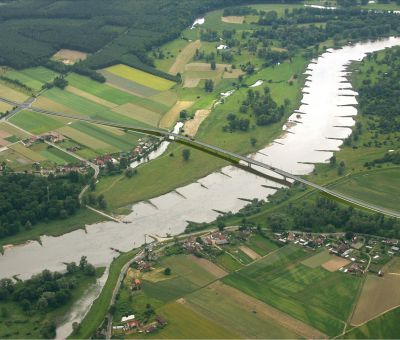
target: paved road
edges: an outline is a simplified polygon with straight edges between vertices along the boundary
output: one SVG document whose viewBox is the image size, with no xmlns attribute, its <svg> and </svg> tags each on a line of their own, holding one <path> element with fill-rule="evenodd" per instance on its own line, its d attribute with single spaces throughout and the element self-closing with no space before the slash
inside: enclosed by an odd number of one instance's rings
<svg viewBox="0 0 400 340">
<path fill-rule="evenodd" d="M 21 103 L 16 102 L 0 97 L 0 101 L 8 104 L 14 106 L 14 108 L 6 115 L 0 119 L 4 121 L 7 120 L 19 112 L 26 109 L 29 109 L 34 102 L 36 101 L 36 97 L 31 97 L 26 100 L 25 102 Z"/>
<path fill-rule="evenodd" d="M 157 136 L 166 137 L 170 140 L 196 148 L 227 160 L 234 164 L 238 165 L 245 170 L 247 165 L 248 170 L 254 173 L 255 171 L 264 174 L 262 171 L 258 171 L 257 168 L 264 169 L 282 176 L 284 180 L 290 179 L 304 184 L 313 188 L 318 191 L 343 201 L 348 204 L 370 210 L 374 212 L 383 214 L 391 217 L 400 218 L 400 212 L 394 211 L 381 207 L 372 204 L 335 191 L 319 185 L 280 169 L 245 156 L 234 153 L 216 146 L 165 130 L 156 128 L 145 128 L 111 122 L 92 119 L 88 117 L 79 116 L 56 112 L 48 111 L 31 106 L 27 109 L 37 112 L 49 115 L 62 117 L 70 119 L 78 120 L 96 124 L 109 126 L 134 131 L 140 133 L 153 135 Z"/>
</svg>

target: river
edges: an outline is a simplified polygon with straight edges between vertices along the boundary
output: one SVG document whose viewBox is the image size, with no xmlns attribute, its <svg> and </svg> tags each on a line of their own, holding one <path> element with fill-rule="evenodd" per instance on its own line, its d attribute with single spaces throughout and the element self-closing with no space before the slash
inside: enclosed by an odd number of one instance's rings
<svg viewBox="0 0 400 340">
<path fill-rule="evenodd" d="M 229 211 L 236 212 L 248 203 L 241 199 L 264 199 L 275 191 L 262 185 L 277 187 L 275 183 L 240 170 L 228 165 L 219 172 L 213 173 L 193 183 L 151 200 L 133 205 L 132 212 L 124 219 L 130 223 L 103 222 L 87 226 L 85 230 L 77 230 L 59 237 L 42 236 L 40 244 L 34 241 L 6 249 L 4 255 L 0 257 L 0 277 L 10 277 L 16 274 L 25 279 L 44 269 L 57 270 L 65 270 L 63 262 L 78 261 L 82 255 L 86 255 L 89 262 L 97 266 L 108 266 L 117 253 L 110 248 L 126 251 L 143 244 L 145 234 L 178 234 L 184 231 L 187 221 L 210 222 L 218 216 L 218 211 Z M 301 104 L 289 119 L 281 137 L 252 156 L 258 160 L 266 162 L 274 166 L 299 175 L 310 173 L 313 169 L 313 163 L 329 161 L 333 150 L 339 150 L 342 140 L 348 136 L 354 123 L 352 116 L 357 115 L 355 95 L 347 78 L 346 66 L 352 61 L 362 59 L 366 53 L 375 51 L 400 44 L 400 38 L 390 38 L 374 42 L 362 43 L 336 50 L 329 50 L 310 63 L 306 71 L 306 81 Z M 73 312 L 67 323 L 59 329 L 58 338 L 68 335 L 73 321 L 80 319 L 91 303 L 90 298 L 86 297 Z M 97 295 L 91 293 L 92 300 Z"/>
</svg>

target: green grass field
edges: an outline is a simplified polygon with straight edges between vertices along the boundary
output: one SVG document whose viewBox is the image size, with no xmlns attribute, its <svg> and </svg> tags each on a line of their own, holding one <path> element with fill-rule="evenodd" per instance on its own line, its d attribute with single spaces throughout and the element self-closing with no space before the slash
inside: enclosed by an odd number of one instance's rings
<svg viewBox="0 0 400 340">
<path fill-rule="evenodd" d="M 64 125 L 60 120 L 38 113 L 26 110 L 24 110 L 14 115 L 10 120 L 10 122 L 33 134 L 39 134 L 50 131 L 54 130 L 63 126 Z"/>
<path fill-rule="evenodd" d="M 309 255 L 303 249 L 292 246 L 287 246 L 223 279 L 223 282 L 228 284 L 312 326 L 330 336 L 338 335 L 343 327 L 343 323 L 347 318 L 352 309 L 361 279 L 340 273 L 332 273 L 320 268 L 311 269 L 299 263 Z"/>
<path fill-rule="evenodd" d="M 153 75 L 131 67 L 122 64 L 118 64 L 107 68 L 105 70 L 114 74 L 118 76 L 129 80 L 137 83 L 141 85 L 149 87 L 159 91 L 166 91 L 176 84 L 169 80 L 159 77 Z"/>
<path fill-rule="evenodd" d="M 194 307 L 195 311 L 202 314 L 207 317 L 224 326 L 228 329 L 234 330 L 240 337 L 261 339 L 262 338 L 275 338 L 273 339 L 288 338 L 292 339 L 299 338 L 297 334 L 283 327 L 274 320 L 264 316 L 260 313 L 254 313 L 246 306 L 242 305 L 240 300 L 236 300 L 236 295 L 226 293 L 230 291 L 224 291 L 223 285 L 221 289 L 213 289 L 213 287 L 204 288 L 193 293 L 184 298 L 190 305 Z"/>
<path fill-rule="evenodd" d="M 145 337 L 159 339 L 215 339 L 238 338 L 237 335 L 223 325 L 207 318 L 176 302 L 164 306 L 156 311 L 163 315 L 168 321 L 168 325 L 161 331 L 155 332 L 154 334 L 148 335 Z M 144 337 L 140 334 L 137 334 L 131 337 Z"/>
<path fill-rule="evenodd" d="M 238 261 L 233 258 L 228 254 L 224 253 L 224 254 L 217 257 L 216 260 L 216 264 L 223 268 L 224 269 L 229 272 L 233 272 L 241 268 L 243 266 Z"/>
<path fill-rule="evenodd" d="M 82 76 L 74 73 L 71 73 L 67 78 L 69 84 L 83 91 L 118 105 L 122 105 L 130 102 L 134 102 L 136 98 L 135 96 L 126 92 L 122 91 L 110 86 L 94 81 L 87 77 Z"/>
<path fill-rule="evenodd" d="M 359 199 L 365 200 L 376 205 L 395 210 L 400 211 L 400 203 L 399 199 L 400 191 L 400 166 L 399 168 L 379 169 L 362 173 L 352 176 L 336 185 L 333 187 L 338 191 Z"/>
<path fill-rule="evenodd" d="M 247 246 L 253 250 L 261 256 L 264 256 L 275 250 L 279 248 L 279 246 L 275 243 L 268 239 L 260 235 L 255 234 L 257 235 L 252 235 L 248 241 L 247 240 L 246 246 Z"/>
<path fill-rule="evenodd" d="M 18 71 L 16 70 L 10 70 L 5 73 L 5 77 L 15 80 L 17 80 L 34 90 L 39 91 L 46 82 L 50 82 L 54 80 L 54 78 L 58 76 L 58 74 L 50 70 L 43 67 L 34 67 L 36 68 L 31 68 Z"/>
<path fill-rule="evenodd" d="M 58 149 L 43 143 L 39 144 L 35 144 L 30 148 L 34 151 L 37 152 L 50 161 L 55 163 L 58 165 L 63 165 L 67 163 L 75 163 L 79 162 L 76 158 Z"/>
<path fill-rule="evenodd" d="M 111 132 L 103 129 L 95 125 L 84 122 L 76 122 L 72 124 L 71 123 L 71 127 L 89 136 L 99 140 L 105 143 L 115 147 L 115 150 L 128 151 L 132 149 L 137 145 L 138 137 L 132 134 L 125 133 L 122 135 L 118 135 Z"/>
<path fill-rule="evenodd" d="M 343 338 L 350 339 L 398 339 L 399 335 L 399 330 L 400 308 L 397 308 L 385 314 L 374 319 L 359 327 L 355 328 L 344 335 Z"/>
<path fill-rule="evenodd" d="M 204 269 L 198 264 L 191 259 L 190 257 L 182 255 L 167 257 L 161 262 L 164 267 L 170 267 L 173 273 L 185 277 L 189 280 L 194 284 L 199 286 L 203 286 L 215 280 L 215 277 L 210 273 Z"/>
</svg>

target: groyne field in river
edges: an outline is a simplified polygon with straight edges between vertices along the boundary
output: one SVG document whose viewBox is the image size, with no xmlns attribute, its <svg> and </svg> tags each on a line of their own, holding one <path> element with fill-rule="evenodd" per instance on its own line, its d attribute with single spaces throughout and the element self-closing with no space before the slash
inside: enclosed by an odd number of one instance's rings
<svg viewBox="0 0 400 340">
<path fill-rule="evenodd" d="M 33 112 L 30 107 L 134 125 L 170 129 L 183 125 L 182 133 L 237 153 L 246 154 L 290 172 L 309 176 L 311 180 L 392 209 L 398 209 L 398 130 L 387 131 L 387 118 L 365 109 L 373 106 L 371 102 L 360 101 L 361 116 L 357 117 L 357 102 L 367 92 L 378 94 L 374 86 L 391 67 L 395 71 L 397 54 L 385 51 L 369 55 L 365 61 L 349 65 L 369 53 L 398 45 L 399 38 L 387 38 L 399 32 L 400 24 L 397 14 L 303 8 L 302 4 L 271 4 L 215 10 L 198 19 L 176 39 L 146 52 L 157 69 L 139 68 L 120 63 L 99 68 L 96 74 L 77 74 L 79 69 L 56 67 L 52 63 L 18 70 L 2 66 L 0 73 L 0 111 L 4 112 L 0 126 L 0 159 L 2 171 L 31 172 L 36 175 L 65 174 L 77 182 L 74 172 L 80 172 L 88 189 L 80 191 L 81 206 L 74 215 L 65 219 L 65 213 L 52 219 L 25 222 L 18 228 L 1 229 L 0 276 L 26 279 L 45 269 L 63 271 L 67 262 L 78 261 L 84 254 L 95 267 L 106 267 L 122 252 L 118 266 L 129 256 L 127 252 L 143 244 L 145 234 L 173 235 L 192 230 L 229 225 L 272 230 L 278 234 L 284 229 L 321 232 L 367 232 L 398 239 L 398 222 L 357 211 L 320 197 L 299 186 L 289 190 L 271 181 L 241 171 L 200 151 L 122 130 Z M 254 234 L 238 248 L 233 244 L 215 265 L 184 256 L 162 259 L 155 269 L 157 275 L 146 279 L 138 307 L 152 324 L 155 310 L 168 319 L 180 315 L 187 318 L 187 331 L 192 310 L 207 337 L 261 336 L 267 327 L 275 337 L 321 337 L 338 335 L 345 331 L 355 305 L 354 297 L 344 299 L 344 292 L 358 292 L 364 279 L 312 265 L 327 258 L 324 254 L 305 265 L 306 258 L 316 256 L 314 251 L 293 245 L 281 247 Z M 201 300 L 213 305 L 216 295 L 233 296 L 235 306 L 241 305 L 245 317 L 257 315 L 256 333 L 223 329 L 210 321 Z M 57 325 L 64 337 L 74 328 L 77 334 L 92 333 L 102 321 L 99 315 L 108 311 L 107 298 L 102 294 L 93 307 L 102 311 L 91 310 L 79 329 L 79 324 L 93 301 L 83 301 Z M 340 304 L 329 311 L 312 297 L 313 283 L 321 279 L 337 284 L 337 296 L 327 295 L 320 289 L 320 300 L 331 306 L 341 296 Z M 87 57 L 83 52 L 62 50 L 53 57 L 69 65 Z M 3 324 L 17 325 L 26 311 L 19 305 L 15 314 L 9 307 L 1 317 Z M 121 317 L 137 307 L 125 289 L 115 317 Z M 55 331 L 55 323 L 48 324 L 48 310 L 44 309 L 39 327 Z M 258 284 L 266 267 L 274 281 L 267 288 Z M 271 292 L 282 298 L 285 305 L 281 310 L 268 297 Z M 165 336 L 176 337 L 181 326 L 172 322 Z M 332 211 L 342 218 L 328 222 L 319 217 L 332 216 Z M 276 326 L 270 319 L 272 315 L 284 323 L 292 326 Z M 167 295 L 171 287 L 184 289 L 175 296 Z M 56 194 L 49 185 L 46 193 L 48 202 Z M 122 222 L 106 221 L 96 210 Z M 162 273 L 168 266 L 172 271 L 171 277 Z M 108 282 L 106 294 L 110 295 L 113 286 Z M 246 306 L 257 305 L 256 311 Z M 382 41 L 366 42 L 382 37 Z M 126 32 L 116 29 L 122 37 Z M 20 245 L 27 240 L 39 240 Z M 352 39 L 355 46 L 347 46 Z M 229 300 L 220 306 L 229 306 Z"/>
</svg>

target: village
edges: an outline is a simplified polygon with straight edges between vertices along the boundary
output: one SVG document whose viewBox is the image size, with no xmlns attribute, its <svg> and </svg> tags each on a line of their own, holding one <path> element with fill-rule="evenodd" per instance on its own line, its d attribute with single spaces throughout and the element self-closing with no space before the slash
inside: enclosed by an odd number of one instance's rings
<svg viewBox="0 0 400 340">
<path fill-rule="evenodd" d="M 98 167 L 102 173 L 107 174 L 107 167 L 111 165 L 119 169 L 124 169 L 134 162 L 139 162 L 149 157 L 149 154 L 157 149 L 162 141 L 153 137 L 144 137 L 138 140 L 137 145 L 133 145 L 132 150 L 113 153 L 108 153 L 100 154 L 89 161 L 85 161 L 81 155 L 85 150 L 85 146 L 77 143 L 60 133 L 55 131 L 51 131 L 38 135 L 33 135 L 18 142 L 25 148 L 34 152 L 57 151 L 57 155 L 56 159 L 52 159 L 48 152 L 46 152 L 48 159 L 33 162 L 30 169 L 24 169 L 23 173 L 39 173 L 44 176 L 53 175 L 67 174 L 71 172 L 87 173 L 90 168 L 90 163 Z M 0 171 L 4 171 L 8 169 L 4 161 L 0 166 Z"/>
<path fill-rule="evenodd" d="M 355 275 L 361 275 L 367 272 L 375 273 L 380 276 L 384 275 L 382 268 L 394 256 L 400 256 L 400 251 L 399 240 L 395 240 L 368 235 L 361 235 L 350 233 L 316 234 L 301 232 L 286 232 L 282 233 L 273 233 L 274 239 L 284 245 L 290 243 L 315 250 L 324 246 L 331 254 L 343 259 L 343 266 L 338 270 Z"/>
</svg>

